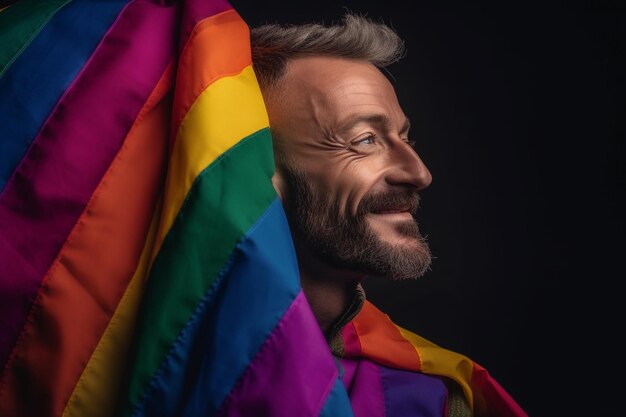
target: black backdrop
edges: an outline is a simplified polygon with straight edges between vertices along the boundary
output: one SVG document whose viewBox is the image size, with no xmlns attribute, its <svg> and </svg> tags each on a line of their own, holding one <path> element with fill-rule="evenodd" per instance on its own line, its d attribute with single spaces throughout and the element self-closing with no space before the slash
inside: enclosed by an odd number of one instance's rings
<svg viewBox="0 0 626 417">
<path fill-rule="evenodd" d="M 390 68 L 402 106 L 412 122 L 412 138 L 433 175 L 433 184 L 422 193 L 421 228 L 428 236 L 434 256 L 432 271 L 416 282 L 389 282 L 372 280 L 365 282 L 368 298 L 400 324 L 441 345 L 464 354 L 485 366 L 531 416 L 614 416 L 621 407 L 619 346 L 615 336 L 623 331 L 619 282 L 626 277 L 622 263 L 624 252 L 625 133 L 624 122 L 626 97 L 624 89 L 625 2 L 574 4 L 511 2 L 506 7 L 475 3 L 464 7 L 393 0 L 293 2 L 234 0 L 230 3 L 251 26 L 266 23 L 330 22 L 339 20 L 346 8 L 392 25 L 407 43 L 407 57 Z"/>
</svg>

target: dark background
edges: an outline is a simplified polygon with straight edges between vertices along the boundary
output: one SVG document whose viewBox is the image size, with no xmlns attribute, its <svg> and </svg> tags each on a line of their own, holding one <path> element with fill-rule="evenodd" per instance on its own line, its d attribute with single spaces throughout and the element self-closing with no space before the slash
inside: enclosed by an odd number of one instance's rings
<svg viewBox="0 0 626 417">
<path fill-rule="evenodd" d="M 486 368 L 531 416 L 600 416 L 620 414 L 623 390 L 620 337 L 623 332 L 621 282 L 626 276 L 623 266 L 624 253 L 625 131 L 625 65 L 625 2 L 551 3 L 512 2 L 505 5 L 472 4 L 460 7 L 442 3 L 375 1 L 256 2 L 239 0 L 230 2 L 251 27 L 263 23 L 338 22 L 346 8 L 392 25 L 406 42 L 407 57 L 390 68 L 401 105 L 412 122 L 411 137 L 417 141 L 417 150 L 433 174 L 433 184 L 422 193 L 422 207 L 418 219 L 435 257 L 430 273 L 416 282 L 389 282 L 373 280 L 365 282 L 368 298 L 401 325 L 442 346 L 467 355 Z"/>
</svg>

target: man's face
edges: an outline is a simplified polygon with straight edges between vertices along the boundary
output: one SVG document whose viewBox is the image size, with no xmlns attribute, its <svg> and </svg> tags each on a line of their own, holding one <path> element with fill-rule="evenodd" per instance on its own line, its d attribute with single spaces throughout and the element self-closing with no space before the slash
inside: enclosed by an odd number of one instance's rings
<svg viewBox="0 0 626 417">
<path fill-rule="evenodd" d="M 274 180 L 277 190 L 283 201 L 297 246 L 302 245 L 321 260 L 341 269 L 399 279 L 419 277 L 430 266 L 430 252 L 413 218 L 418 206 L 418 192 L 431 183 L 431 174 L 410 145 L 408 137 L 409 123 L 400 106 L 393 88 L 385 76 L 371 64 L 359 61 L 324 57 L 305 57 L 290 62 L 284 80 L 284 91 L 268 102 L 268 111 L 276 145 L 285 157 L 284 163 L 279 159 Z"/>
</svg>

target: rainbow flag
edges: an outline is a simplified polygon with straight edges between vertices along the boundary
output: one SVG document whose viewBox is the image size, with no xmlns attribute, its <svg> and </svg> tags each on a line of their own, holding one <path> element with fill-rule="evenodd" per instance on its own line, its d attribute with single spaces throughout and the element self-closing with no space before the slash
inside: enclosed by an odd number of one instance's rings
<svg viewBox="0 0 626 417">
<path fill-rule="evenodd" d="M 341 330 L 341 337 L 344 351 L 342 360 L 345 370 L 360 366 L 359 392 L 350 392 L 350 397 L 356 416 L 358 411 L 365 410 L 360 415 L 420 417 L 424 415 L 436 415 L 442 408 L 450 410 L 454 404 L 437 402 L 437 386 L 429 376 L 443 377 L 455 382 L 462 392 L 466 405 L 476 416 L 527 417 L 526 413 L 490 374 L 481 366 L 465 356 L 443 348 L 397 325 L 385 314 L 367 300 L 361 310 L 353 320 Z"/>
<path fill-rule="evenodd" d="M 296 415 L 303 410 L 333 412 L 340 387 L 333 361 L 299 286 L 296 260 L 282 208 L 271 185 L 273 158 L 267 116 L 252 67 L 247 25 L 226 1 L 42 1 L 20 0 L 0 12 L 0 118 L 2 127 L 0 217 L 0 361 L 3 365 L 0 387 L 0 416 L 80 416 L 233 414 L 250 399 L 259 398 L 269 415 Z M 291 391 L 291 402 L 272 393 Z"/>
<path fill-rule="evenodd" d="M 252 66 L 247 25 L 226 0 L 149 1 L 22 0 L 0 7 L 0 364 L 0 416 L 9 416 L 323 416 L 352 416 L 354 412 L 337 366 L 300 287 L 295 254 L 283 210 L 271 184 L 274 166 L 268 119 Z M 344 332 L 348 354 L 388 364 L 375 348 L 380 342 L 357 330 L 368 307 Z M 479 367 L 468 367 L 462 377 L 469 398 L 473 398 Z M 422 372 L 441 372 L 410 360 L 390 365 Z M 414 346 L 420 356 L 421 339 Z"/>
</svg>

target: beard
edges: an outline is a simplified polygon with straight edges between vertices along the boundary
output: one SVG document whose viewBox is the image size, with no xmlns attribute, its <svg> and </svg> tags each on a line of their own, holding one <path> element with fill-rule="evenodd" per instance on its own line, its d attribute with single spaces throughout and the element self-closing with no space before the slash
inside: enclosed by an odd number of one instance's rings
<svg viewBox="0 0 626 417">
<path fill-rule="evenodd" d="M 392 191 L 366 195 L 360 202 L 356 215 L 341 215 L 339 201 L 321 190 L 314 190 L 305 174 L 291 167 L 284 169 L 288 195 L 285 207 L 293 233 L 320 258 L 335 267 L 363 273 L 374 276 L 380 276 L 398 280 L 407 279 L 415 279 L 423 275 L 429 270 L 431 262 L 431 253 L 425 238 L 421 235 L 416 221 L 412 219 L 394 225 L 396 233 L 403 237 L 402 244 L 393 245 L 380 239 L 367 223 L 366 215 L 400 207 L 408 207 L 413 217 L 419 205 L 419 196 L 415 190 Z"/>
</svg>

